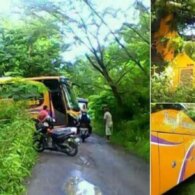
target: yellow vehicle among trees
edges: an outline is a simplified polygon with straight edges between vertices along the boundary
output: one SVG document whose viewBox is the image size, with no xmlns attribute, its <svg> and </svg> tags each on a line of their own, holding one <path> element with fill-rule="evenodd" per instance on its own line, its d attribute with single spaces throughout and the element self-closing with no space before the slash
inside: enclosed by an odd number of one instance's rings
<svg viewBox="0 0 195 195">
<path fill-rule="evenodd" d="M 191 118 L 182 104 L 155 104 L 152 106 L 151 123 L 151 195 L 159 195 L 164 193 L 175 186 L 182 182 L 194 174 L 195 174 L 195 121 Z"/>
<path fill-rule="evenodd" d="M 27 101 L 29 105 L 29 110 L 32 115 L 33 118 L 36 118 L 38 114 L 45 104 L 46 106 L 47 104 L 51 117 L 55 118 L 56 122 L 56 126 L 75 126 L 77 121 L 77 117 L 79 116 L 80 112 L 80 110 L 78 104 L 74 95 L 73 94 L 71 83 L 67 78 L 58 76 L 46 76 L 42 77 L 35 77 L 29 78 L 19 79 L 20 82 L 17 82 L 15 78 L 13 83 L 13 78 L 0 78 L 0 82 L 1 88 L 6 85 L 13 85 L 14 82 L 16 86 L 21 84 L 21 79 L 24 84 L 25 82 L 42 83 L 47 88 L 37 96 L 37 95 L 30 93 L 26 97 Z M 12 98 L 13 95 L 7 96 L 8 99 Z"/>
</svg>

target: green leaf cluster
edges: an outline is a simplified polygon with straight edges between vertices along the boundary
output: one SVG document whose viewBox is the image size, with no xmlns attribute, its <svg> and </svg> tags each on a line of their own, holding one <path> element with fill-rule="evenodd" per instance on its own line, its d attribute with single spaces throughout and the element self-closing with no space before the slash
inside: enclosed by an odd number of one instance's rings
<svg viewBox="0 0 195 195">
<path fill-rule="evenodd" d="M 78 86 L 77 91 L 77 95 L 89 99 L 89 114 L 92 119 L 94 131 L 100 135 L 104 136 L 105 134 L 103 115 L 103 107 L 108 106 L 113 117 L 114 131 L 111 140 L 112 142 L 125 147 L 130 151 L 133 151 L 144 158 L 149 160 L 149 79 L 149 67 L 150 62 L 149 55 L 150 46 L 149 42 L 150 36 L 149 22 L 150 20 L 149 13 L 145 12 L 141 12 L 139 16 L 140 21 L 136 24 L 130 24 L 128 23 L 123 26 L 117 35 L 122 42 L 124 46 L 130 54 L 132 58 L 129 57 L 124 49 L 114 41 L 110 42 L 107 46 L 102 45 L 102 53 L 101 53 L 105 69 L 112 80 L 107 80 L 105 75 L 100 73 L 91 65 L 89 61 L 83 58 L 78 59 L 74 64 L 64 67 L 64 72 L 71 76 Z M 119 104 L 115 95 L 112 87 L 116 87 L 115 88 L 123 103 Z M 143 73 L 143 71 L 137 66 L 136 61 L 132 60 L 137 60 L 146 71 L 148 75 Z M 100 67 L 100 66 L 93 55 L 90 56 L 96 66 Z"/>
<path fill-rule="evenodd" d="M 186 85 L 186 84 L 178 86 L 176 89 L 173 89 L 172 83 L 170 78 L 167 74 L 166 72 L 163 72 L 159 74 L 154 74 L 151 80 L 152 84 L 151 88 L 152 92 L 151 96 L 152 102 L 194 102 L 195 100 L 195 88 L 194 88 L 190 85 Z M 190 78 L 186 78 L 186 80 L 188 79 Z"/>
<path fill-rule="evenodd" d="M 0 80 L 0 99 L 6 99 L 10 98 L 14 100 L 21 100 L 25 102 L 25 100 L 33 98 L 37 98 L 41 96 L 40 95 L 46 91 L 47 91 L 47 88 L 42 83 L 30 80 L 27 80 L 23 78 L 18 78 L 14 77 L 16 78 L 10 78 L 3 80 L 5 79 Z"/>
<path fill-rule="evenodd" d="M 29 115 L 25 109 L 24 105 L 20 103 L 1 102 L 0 107 L 0 167 L 0 194 L 9 195 L 20 195 L 25 191 L 24 184 L 24 178 L 30 175 L 30 171 L 36 159 L 36 153 L 33 147 L 32 141 L 32 137 L 34 130 L 34 125 L 30 119 Z"/>
<path fill-rule="evenodd" d="M 40 20 L 35 18 L 31 18 L 25 21 L 14 23 L 10 21 L 1 21 L 0 24 L 0 75 L 13 76 L 23 76 L 27 77 L 43 75 L 56 75 L 59 73 L 58 70 L 63 62 L 60 52 L 67 48 L 68 45 L 62 43 L 62 37 L 60 33 L 59 34 L 59 29 L 51 19 Z"/>
</svg>

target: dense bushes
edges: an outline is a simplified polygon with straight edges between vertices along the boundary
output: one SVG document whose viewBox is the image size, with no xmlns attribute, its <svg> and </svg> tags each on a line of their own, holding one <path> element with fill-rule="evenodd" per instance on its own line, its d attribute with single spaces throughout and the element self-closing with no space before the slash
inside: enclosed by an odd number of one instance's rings
<svg viewBox="0 0 195 195">
<path fill-rule="evenodd" d="M 142 157 L 148 161 L 149 161 L 149 115 L 147 114 L 141 114 L 136 116 L 131 120 L 126 121 L 122 120 L 117 124 L 116 122 L 115 129 L 111 141 L 114 143 L 122 145 L 128 150 Z"/>
<path fill-rule="evenodd" d="M 189 85 L 183 85 L 176 87 L 178 88 L 173 89 L 171 77 L 168 75 L 172 75 L 166 71 L 159 74 L 156 73 L 151 79 L 152 87 L 151 92 L 152 90 L 152 102 L 194 102 L 195 100 L 195 88 Z"/>
<path fill-rule="evenodd" d="M 103 119 L 103 111 L 102 107 L 105 105 L 108 105 L 113 116 L 113 120 L 114 124 L 113 134 L 111 138 L 111 142 L 115 144 L 120 145 L 127 149 L 127 150 L 132 152 L 140 156 L 149 161 L 149 110 L 147 113 L 147 109 L 140 109 L 137 105 L 137 110 L 134 109 L 134 107 L 126 106 L 126 108 L 121 108 L 123 107 L 118 108 L 116 103 L 113 97 L 108 93 L 105 92 L 98 95 L 92 96 L 89 97 L 90 102 L 89 106 L 90 110 L 90 114 L 93 120 L 93 126 L 96 133 L 102 136 L 105 135 Z M 121 113 L 125 110 L 126 116 L 122 115 L 125 113 Z M 127 113 L 127 108 L 129 109 L 129 113 Z"/>
<path fill-rule="evenodd" d="M 20 195 L 24 189 L 23 184 L 23 179 L 30 174 L 30 170 L 35 161 L 36 157 L 36 153 L 32 146 L 32 142 L 33 124 L 31 120 L 30 122 L 29 116 L 24 107 L 19 103 L 2 103 L 1 101 L 0 108 L 0 167 L 0 194 L 9 195 Z"/>
<path fill-rule="evenodd" d="M 111 142 L 115 144 L 120 145 L 127 149 L 129 151 L 136 154 L 141 157 L 148 161 L 149 161 L 149 126 L 148 128 L 149 120 L 149 115 L 147 114 L 142 114 L 144 115 L 136 116 L 134 119 L 130 120 L 124 120 L 114 121 L 114 127 L 113 134 L 111 138 Z M 100 123 L 96 120 L 93 124 L 96 133 L 102 136 L 104 135 L 104 130 L 103 123 L 104 122 Z"/>
</svg>

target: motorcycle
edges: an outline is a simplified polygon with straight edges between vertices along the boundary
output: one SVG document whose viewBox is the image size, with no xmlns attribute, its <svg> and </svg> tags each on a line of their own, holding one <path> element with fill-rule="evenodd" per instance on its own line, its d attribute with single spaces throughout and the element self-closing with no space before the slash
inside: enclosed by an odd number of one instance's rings
<svg viewBox="0 0 195 195">
<path fill-rule="evenodd" d="M 57 151 L 65 153 L 70 156 L 75 156 L 78 152 L 78 147 L 80 140 L 76 135 L 75 132 L 76 132 L 76 128 L 74 127 L 67 127 L 53 130 L 50 134 L 49 136 L 46 129 L 51 128 L 50 124 L 47 122 L 42 123 L 44 124 L 36 124 L 36 130 L 34 134 L 34 138 L 33 138 L 35 150 L 39 152 L 43 152 L 44 150 L 48 150 Z M 49 139 L 51 136 L 51 145 L 53 146 L 49 146 Z"/>
<path fill-rule="evenodd" d="M 78 128 L 78 131 L 81 139 L 84 144 L 86 138 L 88 138 L 91 134 L 91 128 L 90 124 L 86 123 L 83 122 L 82 124 L 81 122 Z"/>
</svg>

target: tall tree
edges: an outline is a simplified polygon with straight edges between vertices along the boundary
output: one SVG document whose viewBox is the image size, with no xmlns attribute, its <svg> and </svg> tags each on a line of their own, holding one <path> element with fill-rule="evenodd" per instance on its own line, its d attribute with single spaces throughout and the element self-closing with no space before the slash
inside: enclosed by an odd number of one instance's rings
<svg viewBox="0 0 195 195">
<path fill-rule="evenodd" d="M 133 44 L 126 44 L 125 37 L 120 35 L 125 27 L 131 28 L 132 37 L 134 37 L 145 45 L 149 48 L 149 12 L 147 9 L 143 9 L 143 5 L 139 3 L 137 7 L 134 8 L 140 11 L 140 20 L 137 25 L 134 25 L 127 23 L 121 28 L 114 30 L 111 27 L 105 19 L 106 17 L 115 15 L 116 18 L 120 14 L 124 14 L 119 10 L 115 10 L 105 9 L 101 14 L 95 7 L 95 5 L 86 1 L 75 2 L 69 1 L 64 2 L 64 1 L 60 1 L 60 3 L 53 3 L 48 1 L 45 4 L 34 2 L 27 3 L 27 5 L 33 15 L 39 15 L 39 11 L 43 11 L 48 14 L 57 19 L 61 26 L 63 30 L 62 35 L 67 36 L 67 31 L 71 33 L 71 36 L 73 36 L 76 44 L 82 45 L 86 47 L 88 51 L 85 55 L 90 65 L 104 78 L 108 85 L 111 89 L 119 105 L 123 105 L 122 94 L 119 88 L 118 84 L 123 78 L 130 70 L 126 70 L 132 68 L 136 65 L 140 70 L 140 74 L 148 79 L 149 62 L 146 66 L 146 60 L 143 60 L 139 53 L 135 53 L 135 46 L 132 47 Z M 128 60 L 128 64 L 129 68 L 125 67 L 124 69 L 118 64 L 114 64 L 113 55 L 108 58 L 105 49 L 110 42 L 116 43 L 118 47 L 122 49 L 123 56 Z M 117 78 L 112 78 L 112 68 L 119 69 Z M 80 13 L 81 7 L 87 10 L 88 12 L 87 16 Z M 68 14 L 68 11 L 74 13 L 74 15 Z M 141 35 L 144 28 L 144 36 Z M 106 34 L 101 32 L 104 30 Z M 63 7 L 62 2 L 65 3 Z M 145 19 L 145 25 L 143 19 Z M 137 37 L 133 35 L 135 33 Z M 150 55 L 146 52 L 148 56 Z"/>
<path fill-rule="evenodd" d="M 1 22 L 0 43 L 0 75 L 9 75 L 7 74 L 22 76 L 34 76 L 52 74 L 57 74 L 60 67 L 63 62 L 60 56 L 61 49 L 65 49 L 69 46 L 61 43 L 62 38 L 56 25 L 50 20 L 46 20 L 30 19 L 18 24 L 13 24 L 13 22 Z"/>
<path fill-rule="evenodd" d="M 182 41 L 180 37 L 186 38 L 192 40 L 194 36 L 193 34 L 189 36 L 190 28 L 194 28 L 195 20 L 194 14 L 195 12 L 195 2 L 192 0 L 164 0 L 157 0 L 152 2 L 152 62 L 158 64 L 163 65 L 163 61 L 164 62 L 172 60 L 177 53 L 178 52 L 177 48 L 181 48 L 183 46 Z M 172 52 L 174 54 L 166 58 L 166 52 L 168 53 Z M 170 44 L 169 38 L 173 39 L 172 40 L 172 47 Z M 157 48 L 163 47 L 162 51 Z M 184 32 L 187 28 L 188 33 Z M 171 46 L 173 49 L 173 51 L 170 51 Z"/>
</svg>

